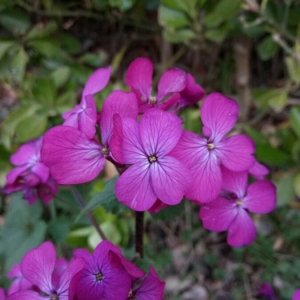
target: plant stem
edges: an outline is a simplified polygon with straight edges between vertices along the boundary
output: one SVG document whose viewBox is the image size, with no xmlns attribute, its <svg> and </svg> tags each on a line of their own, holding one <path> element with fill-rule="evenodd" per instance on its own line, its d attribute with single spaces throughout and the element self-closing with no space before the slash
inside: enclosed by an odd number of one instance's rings
<svg viewBox="0 0 300 300">
<path fill-rule="evenodd" d="M 135 229 L 136 233 L 135 244 L 135 249 L 136 253 L 139 257 L 143 258 L 143 243 L 144 225 L 144 212 L 140 212 L 136 211 L 135 220 L 136 218 Z"/>
<path fill-rule="evenodd" d="M 107 238 L 104 233 L 100 227 L 98 223 L 92 214 L 90 210 L 86 210 L 85 212 L 89 219 L 91 223 L 95 228 L 102 240 L 107 240 Z M 82 208 L 83 209 L 85 209 L 85 202 L 84 200 L 76 188 L 72 186 L 72 191 L 76 199 Z"/>
</svg>

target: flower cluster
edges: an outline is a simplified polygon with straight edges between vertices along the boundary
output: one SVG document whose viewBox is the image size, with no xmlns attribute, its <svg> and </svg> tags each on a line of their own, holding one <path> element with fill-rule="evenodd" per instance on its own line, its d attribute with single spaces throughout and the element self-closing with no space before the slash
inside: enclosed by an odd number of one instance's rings
<svg viewBox="0 0 300 300">
<path fill-rule="evenodd" d="M 130 261 L 123 256 L 120 249 L 108 241 L 103 241 L 96 248 L 93 254 L 84 249 L 76 249 L 70 262 L 63 258 L 57 259 L 54 245 L 50 242 L 45 242 L 37 248 L 30 250 L 23 258 L 20 265 L 15 265 L 7 276 L 14 279 L 8 291 L 8 295 L 7 300 L 79 300 L 132 300 L 137 298 L 141 300 L 158 300 L 163 299 L 164 286 L 164 282 L 160 280 L 154 268 L 150 265 L 150 271 L 147 275 Z M 0 289 L 0 300 L 5 299 L 5 291 Z"/>
<path fill-rule="evenodd" d="M 28 142 L 20 147 L 16 153 L 11 156 L 11 163 L 17 167 L 7 174 L 7 182 L 3 192 L 10 193 L 21 191 L 23 192 L 23 198 L 27 200 L 32 205 L 38 198 L 43 199 L 46 204 L 52 199 L 58 188 L 57 184 L 50 174 L 49 169 L 41 160 L 41 150 L 43 139 L 42 137 L 37 140 Z"/>
</svg>

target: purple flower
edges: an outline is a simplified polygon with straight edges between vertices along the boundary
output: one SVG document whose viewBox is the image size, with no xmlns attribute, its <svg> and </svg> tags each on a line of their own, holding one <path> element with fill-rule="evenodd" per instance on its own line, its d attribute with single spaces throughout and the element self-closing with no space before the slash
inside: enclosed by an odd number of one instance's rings
<svg viewBox="0 0 300 300">
<path fill-rule="evenodd" d="M 49 166 L 51 174 L 56 181 L 61 184 L 75 184 L 87 182 L 95 179 L 102 170 L 104 166 L 106 158 L 114 159 L 111 154 L 110 149 L 110 141 L 113 129 L 113 115 L 118 114 L 122 117 L 137 118 L 138 112 L 136 98 L 134 93 L 128 93 L 121 91 L 113 91 L 105 101 L 102 110 L 100 118 L 100 125 L 102 145 L 95 139 L 91 140 L 82 132 L 75 128 L 67 126 L 58 126 L 51 129 L 45 134 L 42 150 L 42 160 Z"/>
<path fill-rule="evenodd" d="M 10 159 L 12 164 L 18 166 L 7 174 L 7 184 L 13 184 L 17 178 L 21 174 L 25 171 L 29 171 L 36 175 L 39 179 L 43 183 L 47 182 L 49 175 L 49 168 L 41 161 L 41 157 L 40 152 L 42 145 L 43 139 L 42 137 L 34 141 L 31 141 L 21 146 L 16 153 L 12 155 Z"/>
<path fill-rule="evenodd" d="M 0 300 L 5 300 L 5 290 L 2 288 L 0 288 Z"/>
<path fill-rule="evenodd" d="M 111 71 L 111 67 L 106 68 L 101 68 L 95 71 L 88 79 L 83 91 L 81 100 L 80 104 L 76 105 L 72 110 L 63 113 L 63 117 L 65 121 L 63 125 L 67 125 L 75 128 L 79 130 L 85 134 L 89 139 L 92 139 L 96 131 L 95 126 L 97 119 L 96 105 L 93 96 L 95 94 L 102 90 L 107 84 L 109 80 Z"/>
<path fill-rule="evenodd" d="M 239 247 L 251 244 L 254 240 L 256 235 L 256 229 L 254 224 L 247 211 L 259 214 L 265 214 L 270 212 L 275 209 L 276 203 L 276 188 L 271 182 L 263 180 L 256 182 L 247 187 L 248 172 L 234 172 L 222 167 L 223 183 L 224 195 L 229 195 L 230 200 L 223 197 L 219 197 L 215 200 L 202 206 L 200 210 L 200 217 L 203 223 L 203 226 L 207 229 L 219 232 L 228 230 L 228 235 L 227 240 L 228 244 L 235 247 Z"/>
<path fill-rule="evenodd" d="M 22 291 L 23 290 L 27 290 L 31 288 L 33 286 L 32 285 L 29 281 L 25 279 L 21 271 L 20 266 L 19 264 L 15 264 L 7 275 L 7 277 L 14 280 L 11 284 L 8 290 L 8 295 L 10 295 L 16 292 Z M 1 300 L 1 296 L 0 298 Z"/>
<path fill-rule="evenodd" d="M 292 299 L 293 300 L 300 300 L 300 289 L 297 289 L 294 293 Z"/>
<path fill-rule="evenodd" d="M 255 160 L 252 154 L 254 153 L 254 145 L 251 139 L 244 135 L 239 134 L 228 137 L 224 137 L 234 126 L 238 117 L 238 106 L 235 101 L 218 93 L 213 93 L 206 97 L 201 108 L 201 117 L 203 124 L 203 132 L 206 137 L 200 136 L 192 132 L 184 131 L 178 144 L 172 152 L 174 156 L 186 164 L 189 169 L 193 179 L 193 184 L 187 192 L 186 197 L 198 203 L 206 203 L 215 199 L 220 193 L 222 183 L 221 164 L 227 168 L 234 171 L 243 171 L 247 170 L 254 164 Z"/>
<path fill-rule="evenodd" d="M 267 297 L 267 299 L 272 300 L 276 300 L 276 297 L 273 289 L 271 284 L 267 282 L 262 284 L 259 290 L 259 294 L 263 296 Z"/>
<path fill-rule="evenodd" d="M 76 295 L 78 300 L 85 300 L 87 299 L 92 300 L 107 299 L 122 300 L 126 299 L 130 291 L 131 281 L 131 275 L 139 277 L 144 275 L 144 273 L 127 260 L 125 263 L 125 258 L 120 258 L 122 255 L 119 248 L 108 241 L 102 241 L 96 248 L 92 256 L 86 249 L 79 249 L 74 252 L 75 257 L 83 258 L 85 261 L 85 266 L 77 285 L 77 291 Z"/>
<path fill-rule="evenodd" d="M 126 76 L 126 84 L 130 87 L 132 91 L 136 93 L 139 104 L 139 112 L 141 113 L 145 112 L 149 108 L 156 106 L 161 106 L 166 97 L 168 97 L 167 101 L 162 105 L 164 105 L 163 110 L 174 104 L 181 98 L 179 92 L 183 91 L 186 86 L 186 74 L 183 70 L 177 69 L 171 69 L 165 72 L 161 77 L 158 83 L 158 90 L 156 96 L 152 96 L 152 85 L 153 67 L 153 63 L 147 58 L 141 57 L 134 60 L 130 65 L 127 71 Z"/>
<path fill-rule="evenodd" d="M 140 123 L 132 119 L 124 118 L 121 122 L 120 118 L 115 118 L 116 124 L 115 136 L 111 148 L 114 155 L 124 164 L 132 165 L 122 173 L 116 184 L 115 188 L 117 199 L 131 208 L 138 211 L 143 211 L 147 210 L 153 206 L 157 199 L 168 205 L 174 205 L 180 203 L 190 184 L 190 173 L 183 163 L 169 154 L 177 143 L 181 135 L 182 130 L 181 125 L 181 120 L 173 114 L 165 111 L 153 108 L 146 111 L 142 118 Z"/>
<path fill-rule="evenodd" d="M 255 162 L 251 168 L 250 167 L 249 172 L 255 179 L 259 180 L 263 180 L 265 175 L 267 175 L 269 172 L 269 170 L 263 165 L 256 161 Z"/>
<path fill-rule="evenodd" d="M 128 297 L 127 300 L 139 299 L 140 300 L 161 300 L 163 299 L 165 283 L 161 281 L 157 274 L 155 270 L 151 265 L 150 267 L 150 272 L 137 288 L 133 287 L 130 292 Z"/>
<path fill-rule="evenodd" d="M 56 252 L 54 246 L 51 242 L 45 242 L 37 248 L 31 250 L 23 257 L 21 264 L 21 271 L 24 277 L 33 285 L 37 287 L 44 296 L 42 298 L 36 291 L 36 299 L 47 299 L 51 300 L 55 299 L 64 300 L 73 300 L 75 295 L 75 290 L 79 276 L 79 272 L 84 268 L 84 260 L 77 258 L 70 262 L 70 263 L 60 276 L 59 281 L 53 279 L 53 275 L 55 271 L 56 261 Z M 23 298 L 14 298 L 17 299 L 35 299 L 27 296 L 33 294 L 32 291 L 22 293 Z"/>
</svg>

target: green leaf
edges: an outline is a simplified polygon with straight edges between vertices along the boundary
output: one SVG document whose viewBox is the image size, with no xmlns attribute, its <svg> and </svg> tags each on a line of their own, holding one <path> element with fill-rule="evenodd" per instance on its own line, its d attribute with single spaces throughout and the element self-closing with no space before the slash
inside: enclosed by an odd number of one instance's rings
<svg viewBox="0 0 300 300">
<path fill-rule="evenodd" d="M 280 111 L 286 106 L 288 99 L 288 95 L 287 90 L 283 89 L 253 89 L 252 92 L 252 96 L 259 109 L 263 110 L 269 107 L 273 108 L 276 111 Z"/>
<path fill-rule="evenodd" d="M 102 206 L 105 210 L 106 212 L 116 214 L 129 210 L 126 206 L 122 204 L 116 199 L 115 192 L 114 187 L 115 189 L 115 184 L 118 178 L 118 176 L 117 176 L 105 183 L 105 189 L 101 192 L 95 195 L 88 204 L 87 203 L 86 209 L 94 209 L 98 207 L 98 206 Z"/>
<path fill-rule="evenodd" d="M 78 54 L 82 51 L 82 47 L 80 41 L 76 38 L 73 36 L 69 34 L 64 33 L 60 35 L 60 37 L 61 45 L 62 49 L 68 53 L 73 54 Z"/>
<path fill-rule="evenodd" d="M 289 120 L 292 128 L 299 138 L 300 138 L 300 108 L 294 107 L 290 110 L 289 116 Z"/>
<path fill-rule="evenodd" d="M 26 34 L 25 40 L 30 40 L 43 38 L 48 36 L 55 32 L 58 28 L 58 26 L 56 22 L 52 21 L 53 22 L 50 22 L 43 27 L 41 27 L 41 24 L 38 24 L 31 29 L 27 35 Z"/>
<path fill-rule="evenodd" d="M 241 0 L 220 0 L 222 1 L 218 1 L 218 3 L 215 7 L 214 12 L 218 15 L 224 20 L 229 20 L 236 16 L 236 15 L 240 9 L 243 1 Z"/>
<path fill-rule="evenodd" d="M 265 38 L 259 43 L 257 47 L 257 51 L 259 56 L 262 60 L 268 60 L 270 59 L 278 52 L 279 48 L 278 44 L 273 40 L 272 36 L 269 36 Z"/>
<path fill-rule="evenodd" d="M 14 8 L 7 10 L 1 12 L 0 17 L 0 22 L 5 28 L 14 33 L 22 33 L 29 29 L 31 25 L 29 17 L 29 15 L 20 10 L 15 7 Z"/>
<path fill-rule="evenodd" d="M 294 179 L 294 190 L 297 197 L 300 198 L 300 173 L 296 174 L 296 175 Z"/>
<path fill-rule="evenodd" d="M 188 14 L 189 16 L 191 13 L 195 13 L 197 1 L 193 0 L 184 0 L 186 1 L 178 0 L 162 0 L 162 5 L 163 5 L 172 9 L 182 11 Z"/>
<path fill-rule="evenodd" d="M 57 218 L 52 220 L 48 225 L 48 231 L 52 238 L 57 242 L 65 242 L 67 238 L 70 229 L 71 223 L 71 219 L 70 221 L 67 217 L 61 216 L 60 216 Z"/>
<path fill-rule="evenodd" d="M 285 174 L 283 177 L 276 182 L 277 192 L 277 207 L 282 206 L 287 204 L 294 200 L 295 195 L 294 186 L 294 182 L 295 178 L 294 174 Z"/>
<path fill-rule="evenodd" d="M 229 23 L 225 23 L 223 24 L 217 28 L 207 29 L 205 33 L 205 37 L 210 40 L 216 42 L 221 42 L 225 39 L 232 29 L 232 25 Z"/>
<path fill-rule="evenodd" d="M 55 107 L 58 113 L 61 114 L 73 108 L 76 103 L 76 93 L 74 90 L 71 90 L 67 91 L 61 95 L 55 98 Z"/>
<path fill-rule="evenodd" d="M 65 85 L 69 78 L 70 78 L 71 72 L 70 68 L 68 66 L 64 66 L 62 67 L 61 67 L 52 72 L 51 77 L 53 78 L 56 88 L 60 88 Z"/>
<path fill-rule="evenodd" d="M 287 57 L 285 60 L 289 75 L 290 79 L 294 82 L 298 84 L 300 83 L 300 66 L 296 60 L 292 57 Z"/>
<path fill-rule="evenodd" d="M 164 27 L 178 29 L 183 28 L 190 25 L 189 19 L 187 17 L 184 13 L 173 9 L 168 8 L 164 6 L 160 6 L 158 12 L 158 16 L 159 24 Z"/>
<path fill-rule="evenodd" d="M 29 59 L 28 55 L 27 54 L 24 49 L 24 48 L 21 47 L 15 54 L 11 64 L 13 76 L 13 79 L 18 82 L 21 82 L 24 76 L 26 68 L 27 63 Z"/>
<path fill-rule="evenodd" d="M 98 67 L 103 65 L 108 56 L 107 52 L 103 51 L 99 51 L 96 53 L 89 53 L 89 52 L 83 55 L 80 59 L 81 62 L 91 66 L 94 67 Z"/>
<path fill-rule="evenodd" d="M 7 272 L 13 264 L 20 262 L 25 253 L 34 247 L 36 247 L 44 241 L 46 230 L 46 223 L 40 219 L 42 214 L 42 208 L 40 202 L 37 202 L 33 205 L 29 205 L 26 201 L 22 199 L 20 194 L 14 194 L 10 202 L 3 226 L 1 245 L 1 251 L 4 255 L 5 269 Z"/>
<path fill-rule="evenodd" d="M 47 127 L 47 120 L 48 122 L 47 116 L 43 115 L 33 115 L 21 121 L 17 126 L 15 130 L 15 132 L 20 142 L 25 142 L 29 140 L 30 139 L 38 138 L 39 136 L 43 134 Z"/>
<path fill-rule="evenodd" d="M 176 30 L 166 29 L 164 32 L 164 38 L 169 41 L 173 43 L 177 43 L 186 42 L 196 38 L 196 36 L 195 32 L 190 29 L 184 29 Z"/>
<path fill-rule="evenodd" d="M 16 110 L 11 112 L 6 118 L 3 123 L 2 131 L 2 135 L 1 136 L 3 145 L 8 149 L 10 149 L 11 145 L 11 140 L 14 136 L 16 127 L 17 127 L 19 123 L 26 119 L 34 114 L 38 107 L 37 105 L 30 105 L 30 106 L 22 108 Z"/>
<path fill-rule="evenodd" d="M 13 45 L 16 45 L 16 43 L 12 41 L 2 41 L 1 39 L 0 44 L 0 61 L 2 58 L 9 50 Z"/>
<path fill-rule="evenodd" d="M 257 159 L 263 163 L 268 165 L 281 167 L 293 164 L 293 162 L 289 154 L 277 148 L 275 148 L 270 145 L 265 145 L 260 144 L 256 145 L 256 153 Z"/>
</svg>

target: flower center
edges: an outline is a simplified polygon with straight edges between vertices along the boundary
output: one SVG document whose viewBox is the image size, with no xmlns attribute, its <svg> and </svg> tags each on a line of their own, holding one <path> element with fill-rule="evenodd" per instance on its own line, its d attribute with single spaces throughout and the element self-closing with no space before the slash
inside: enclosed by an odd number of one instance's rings
<svg viewBox="0 0 300 300">
<path fill-rule="evenodd" d="M 208 143 L 207 146 L 209 150 L 211 150 L 215 148 L 215 145 L 212 143 Z"/>
<path fill-rule="evenodd" d="M 155 104 L 156 102 L 156 96 L 150 96 L 150 97 L 148 101 L 149 104 Z"/>
<path fill-rule="evenodd" d="M 50 297 L 51 300 L 59 300 L 59 296 L 56 294 L 52 294 Z"/>
<path fill-rule="evenodd" d="M 152 163 L 157 161 L 157 157 L 154 155 L 152 155 L 148 157 L 148 161 L 151 163 Z"/>
<path fill-rule="evenodd" d="M 243 205 L 243 201 L 239 200 L 237 202 L 236 200 L 236 205 L 240 206 Z"/>
<path fill-rule="evenodd" d="M 98 272 L 100 273 L 95 274 L 96 281 L 99 282 L 97 281 L 102 281 L 103 280 L 103 276 L 102 273 Z"/>
<path fill-rule="evenodd" d="M 134 291 L 130 290 L 128 296 L 128 298 L 131 298 L 133 296 L 133 292 Z"/>
<path fill-rule="evenodd" d="M 104 146 L 101 150 L 102 154 L 104 155 L 108 155 L 109 153 L 109 149 L 105 147 Z"/>
</svg>

